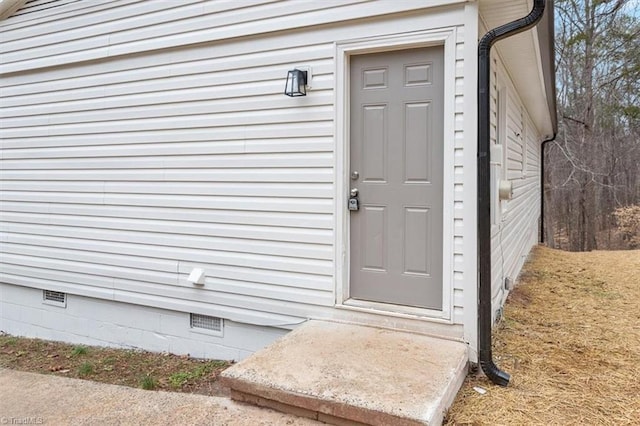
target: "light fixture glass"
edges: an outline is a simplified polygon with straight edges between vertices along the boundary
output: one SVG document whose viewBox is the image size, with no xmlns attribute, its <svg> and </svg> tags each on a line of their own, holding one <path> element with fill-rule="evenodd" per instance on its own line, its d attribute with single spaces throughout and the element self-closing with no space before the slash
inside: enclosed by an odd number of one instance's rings
<svg viewBox="0 0 640 426">
<path fill-rule="evenodd" d="M 299 69 L 289 70 L 288 72 L 286 84 L 284 94 L 291 97 L 306 96 L 307 72 Z"/>
</svg>

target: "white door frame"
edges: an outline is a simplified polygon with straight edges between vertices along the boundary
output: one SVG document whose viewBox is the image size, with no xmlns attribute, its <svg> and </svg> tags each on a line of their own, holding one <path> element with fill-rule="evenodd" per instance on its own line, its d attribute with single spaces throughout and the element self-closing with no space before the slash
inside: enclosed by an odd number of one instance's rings
<svg viewBox="0 0 640 426">
<path fill-rule="evenodd" d="M 336 307 L 346 309 L 370 312 L 376 312 L 387 315 L 423 318 L 449 323 L 453 321 L 453 277 L 454 149 L 455 89 L 455 53 L 456 27 L 342 41 L 336 43 L 335 61 L 336 67 L 334 76 L 336 84 L 334 104 L 336 113 L 335 119 L 336 157 L 334 198 L 336 203 L 335 222 L 335 253 L 334 257 L 336 268 Z M 373 53 L 430 46 L 444 45 L 444 154 L 443 187 L 443 290 L 442 311 L 374 302 L 349 300 L 349 261 L 350 251 L 349 230 L 350 217 L 347 207 L 347 194 L 350 183 L 349 170 L 350 133 L 349 122 L 350 89 L 349 84 L 349 56 L 355 54 Z"/>
</svg>

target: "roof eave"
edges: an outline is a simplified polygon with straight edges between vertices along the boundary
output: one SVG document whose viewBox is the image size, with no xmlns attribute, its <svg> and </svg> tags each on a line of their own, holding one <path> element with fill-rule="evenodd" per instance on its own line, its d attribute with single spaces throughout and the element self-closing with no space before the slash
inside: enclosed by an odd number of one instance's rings
<svg viewBox="0 0 640 426">
<path fill-rule="evenodd" d="M 12 15 L 18 10 L 25 4 L 26 0 L 0 0 L 0 20 L 8 18 Z"/>
<path fill-rule="evenodd" d="M 544 14 L 537 28 L 542 67 L 546 96 L 553 132 L 555 135 L 557 133 L 558 123 L 557 115 L 556 96 L 555 66 L 554 21 L 554 4 L 553 0 L 547 0 L 547 3 Z"/>
</svg>

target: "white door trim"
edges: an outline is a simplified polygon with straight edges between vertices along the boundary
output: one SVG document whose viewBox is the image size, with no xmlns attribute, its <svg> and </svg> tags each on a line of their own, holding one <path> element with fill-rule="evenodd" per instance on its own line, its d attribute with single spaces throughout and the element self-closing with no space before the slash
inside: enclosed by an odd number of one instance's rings
<svg viewBox="0 0 640 426">
<path fill-rule="evenodd" d="M 336 66 L 334 77 L 336 84 L 334 104 L 335 108 L 336 165 L 335 172 L 335 246 L 336 307 L 346 309 L 372 311 L 394 315 L 405 315 L 453 323 L 453 278 L 454 150 L 456 27 L 424 31 L 336 42 L 335 62 Z M 347 194 L 349 186 L 349 104 L 350 100 L 349 79 L 349 56 L 355 54 L 371 53 L 430 46 L 444 45 L 444 162 L 443 185 L 443 289 L 442 311 L 362 301 L 349 301 L 349 214 L 347 208 Z"/>
</svg>

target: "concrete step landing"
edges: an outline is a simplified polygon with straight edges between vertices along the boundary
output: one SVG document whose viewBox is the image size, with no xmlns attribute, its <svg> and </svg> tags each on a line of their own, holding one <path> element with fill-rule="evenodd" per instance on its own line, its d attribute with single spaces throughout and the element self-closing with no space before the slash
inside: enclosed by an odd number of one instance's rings
<svg viewBox="0 0 640 426">
<path fill-rule="evenodd" d="M 269 346 L 223 372 L 222 379 L 225 385 L 231 388 L 234 399 L 337 425 L 369 424 L 380 425 L 439 425 L 442 421 L 444 412 L 450 406 L 466 375 L 468 358 L 466 344 L 415 334 L 356 325 L 317 321 L 309 321 Z"/>
</svg>

